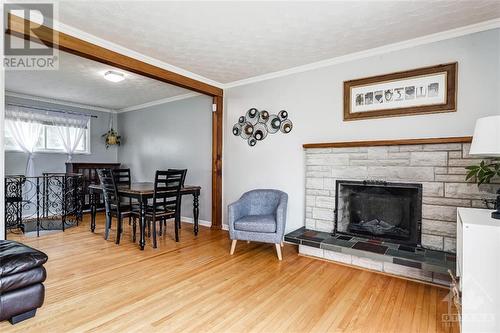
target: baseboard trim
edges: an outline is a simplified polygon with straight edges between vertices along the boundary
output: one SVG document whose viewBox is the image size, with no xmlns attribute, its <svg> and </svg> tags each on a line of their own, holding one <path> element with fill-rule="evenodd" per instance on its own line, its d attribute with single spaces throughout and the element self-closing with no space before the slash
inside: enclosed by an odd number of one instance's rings
<svg viewBox="0 0 500 333">
<path fill-rule="evenodd" d="M 212 224 L 211 221 L 210 221 L 199 219 L 198 221 L 199 225 L 207 227 L 211 227 Z M 193 224 L 194 222 L 193 218 L 189 217 L 181 216 L 181 221 L 187 223 Z"/>
<path fill-rule="evenodd" d="M 211 227 L 212 224 L 211 221 L 208 221 L 199 219 L 199 225 L 207 227 Z M 193 224 L 193 218 L 189 217 L 186 217 L 182 216 L 181 219 L 182 222 Z M 222 230 L 228 231 L 229 229 L 227 224 L 222 224 Z"/>
</svg>

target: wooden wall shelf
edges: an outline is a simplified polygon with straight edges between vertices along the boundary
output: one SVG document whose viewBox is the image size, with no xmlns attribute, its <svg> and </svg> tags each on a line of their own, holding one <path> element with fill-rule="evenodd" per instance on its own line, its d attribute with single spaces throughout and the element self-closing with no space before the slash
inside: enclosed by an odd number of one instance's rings
<svg viewBox="0 0 500 333">
<path fill-rule="evenodd" d="M 335 148 L 358 147 L 386 146 L 403 145 L 437 144 L 456 143 L 472 143 L 472 136 L 465 136 L 463 137 L 455 137 L 433 138 L 410 139 L 388 140 L 362 141 L 335 142 L 327 143 L 315 143 L 303 144 L 303 148 Z"/>
</svg>

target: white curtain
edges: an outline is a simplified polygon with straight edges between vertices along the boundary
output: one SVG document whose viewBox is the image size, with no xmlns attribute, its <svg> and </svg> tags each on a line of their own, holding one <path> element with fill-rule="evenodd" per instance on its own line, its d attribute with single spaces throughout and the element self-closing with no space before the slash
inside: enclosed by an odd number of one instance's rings
<svg viewBox="0 0 500 333">
<path fill-rule="evenodd" d="M 82 139 L 89 124 L 90 115 L 50 111 L 15 105 L 7 104 L 5 112 L 5 122 L 12 134 L 13 138 L 16 143 L 24 152 L 28 154 L 28 159 L 26 167 L 26 176 L 30 177 L 35 176 L 33 156 L 36 145 L 41 136 L 44 125 L 51 125 L 56 127 L 65 151 L 68 155 L 68 161 L 71 161 L 72 156 Z"/>
<path fill-rule="evenodd" d="M 28 158 L 26 166 L 26 176 L 30 177 L 34 176 L 34 166 L 33 155 L 37 141 L 38 141 L 42 133 L 43 125 L 38 119 L 36 113 L 25 108 L 13 106 L 7 106 L 5 112 L 5 124 L 9 128 L 16 143 L 24 152 L 28 154 Z"/>
<path fill-rule="evenodd" d="M 67 161 L 69 162 L 72 160 L 72 156 L 81 141 L 86 130 L 89 122 L 90 116 L 85 115 L 69 114 L 65 114 L 63 115 L 53 119 L 53 124 L 57 129 L 65 150 L 68 155 Z"/>
</svg>

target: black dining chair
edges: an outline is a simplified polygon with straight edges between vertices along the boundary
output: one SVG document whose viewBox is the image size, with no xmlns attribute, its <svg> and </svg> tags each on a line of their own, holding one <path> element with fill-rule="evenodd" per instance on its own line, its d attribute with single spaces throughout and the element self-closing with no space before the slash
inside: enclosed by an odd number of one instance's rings
<svg viewBox="0 0 500 333">
<path fill-rule="evenodd" d="M 118 193 L 118 189 L 115 180 L 114 172 L 110 169 L 98 169 L 97 172 L 103 190 L 106 212 L 105 235 L 105 239 L 107 240 L 109 236 L 109 231 L 111 227 L 111 222 L 113 217 L 117 219 L 117 227 L 116 244 L 119 244 L 123 228 L 122 220 L 124 218 L 132 216 L 132 211 L 131 206 L 121 202 Z"/>
<path fill-rule="evenodd" d="M 131 185 L 131 173 L 129 168 L 119 168 L 117 169 L 112 169 L 112 172 L 114 177 L 115 183 L 118 188 L 121 187 L 130 187 Z M 123 205 L 124 204 L 129 206 L 132 208 L 133 204 L 137 204 L 137 202 L 133 202 L 132 198 L 119 198 Z M 131 222 L 131 216 L 129 216 L 129 220 L 128 223 L 130 226 Z"/>
<path fill-rule="evenodd" d="M 118 187 L 122 186 L 126 186 L 130 187 L 131 183 L 131 178 L 130 169 L 114 169 L 112 170 L 116 186 Z"/>
<path fill-rule="evenodd" d="M 166 171 L 176 171 L 181 172 L 183 173 L 181 179 L 181 188 L 185 187 L 184 186 L 185 180 L 187 173 L 188 170 L 186 169 L 174 169 L 170 168 Z M 178 223 L 178 228 L 181 229 L 181 223 L 180 216 L 179 214 Z M 179 207 L 182 207 L 182 196 L 181 194 L 179 205 Z M 162 234 L 162 226 L 160 223 L 160 237 Z M 166 228 L 166 218 L 163 222 L 163 224 Z M 181 208 L 180 208 L 178 213 L 181 214 Z"/>
<path fill-rule="evenodd" d="M 175 218 L 175 239 L 177 243 L 179 240 L 179 230 L 180 213 L 180 192 L 182 185 L 182 179 L 185 174 L 182 170 L 178 170 L 174 171 L 156 171 L 155 177 L 153 198 L 152 203 L 147 205 L 145 208 L 145 218 L 148 224 L 152 222 L 153 248 L 157 247 L 156 221 L 160 221 L 160 228 L 162 222 L 172 218 Z M 134 211 L 134 217 L 140 217 L 140 212 Z"/>
</svg>

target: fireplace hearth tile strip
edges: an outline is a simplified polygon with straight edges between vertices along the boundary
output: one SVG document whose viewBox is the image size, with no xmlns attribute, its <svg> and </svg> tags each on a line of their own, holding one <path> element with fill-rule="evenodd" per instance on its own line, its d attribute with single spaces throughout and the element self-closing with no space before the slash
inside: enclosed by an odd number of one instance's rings
<svg viewBox="0 0 500 333">
<path fill-rule="evenodd" d="M 456 260 L 456 254 L 423 248 L 415 248 L 403 245 L 384 242 L 377 244 L 367 239 L 342 235 L 333 236 L 329 233 L 311 230 L 303 227 L 285 235 L 285 241 L 291 243 L 310 248 L 311 255 L 346 263 L 350 263 L 367 268 L 418 279 L 444 285 L 448 284 L 448 268 L 455 274 Z"/>
<path fill-rule="evenodd" d="M 368 241 L 366 242 L 357 242 L 352 248 L 376 253 L 381 254 L 385 254 L 388 248 L 386 246 L 382 246 L 377 244 L 373 244 Z"/>
</svg>

